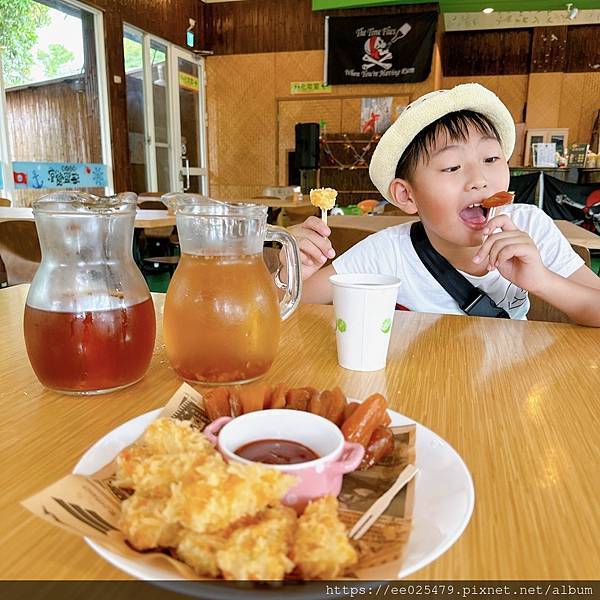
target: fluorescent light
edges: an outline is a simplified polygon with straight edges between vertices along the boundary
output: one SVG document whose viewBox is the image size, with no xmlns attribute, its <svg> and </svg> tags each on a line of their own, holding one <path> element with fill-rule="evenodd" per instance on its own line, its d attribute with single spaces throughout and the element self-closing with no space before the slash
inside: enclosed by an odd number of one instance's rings
<svg viewBox="0 0 600 600">
<path fill-rule="evenodd" d="M 482 12 L 485 14 L 490 14 L 494 12 L 494 8 L 490 7 L 482 9 Z"/>
</svg>

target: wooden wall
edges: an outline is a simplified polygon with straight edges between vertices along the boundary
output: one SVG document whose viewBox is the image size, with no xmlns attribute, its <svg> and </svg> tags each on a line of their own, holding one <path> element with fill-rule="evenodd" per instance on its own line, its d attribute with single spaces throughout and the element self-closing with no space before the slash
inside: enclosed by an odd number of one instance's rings
<svg viewBox="0 0 600 600">
<path fill-rule="evenodd" d="M 7 91 L 6 96 L 7 119 L 9 139 L 13 160 L 17 161 L 82 162 L 102 163 L 100 124 L 94 100 L 97 94 L 88 94 L 85 88 L 79 92 L 68 83 L 61 81 L 53 84 Z M 15 190 L 13 199 L 16 205 L 26 206 L 41 195 L 38 190 Z"/>
<path fill-rule="evenodd" d="M 452 77 L 525 74 L 529 72 L 531 59 L 531 46 L 533 35 L 531 29 L 506 29 L 493 31 L 468 31 L 448 32 L 443 35 L 442 46 L 442 56 L 443 72 L 445 76 Z"/>
<path fill-rule="evenodd" d="M 461 76 L 512 75 L 528 73 L 565 72 L 597 72 L 598 68 L 593 66 L 600 64 L 600 25 L 584 25 L 582 26 L 560 26 L 478 31 L 446 32 L 443 37 L 442 50 L 443 71 L 446 76 Z"/>
<path fill-rule="evenodd" d="M 438 11 L 438 3 L 428 3 L 411 5 L 374 7 L 370 8 L 322 11 L 312 12 L 312 0 L 245 0 L 241 2 L 206 3 L 204 19 L 206 30 L 207 47 L 219 55 L 244 54 L 320 50 L 324 49 L 324 19 L 326 15 L 337 16 L 392 14 L 404 14 L 412 12 Z"/>
</svg>

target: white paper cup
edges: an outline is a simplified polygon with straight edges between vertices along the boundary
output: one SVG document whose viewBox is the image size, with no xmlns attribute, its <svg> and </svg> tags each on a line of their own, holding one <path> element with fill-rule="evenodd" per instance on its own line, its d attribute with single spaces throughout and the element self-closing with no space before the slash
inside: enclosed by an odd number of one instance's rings
<svg viewBox="0 0 600 600">
<path fill-rule="evenodd" d="M 358 371 L 376 371 L 385 367 L 396 302 L 398 288 L 401 282 L 398 278 L 386 275 L 349 273 L 332 275 L 329 279 L 333 287 L 333 298 L 335 318 L 338 361 L 343 368 Z"/>
</svg>

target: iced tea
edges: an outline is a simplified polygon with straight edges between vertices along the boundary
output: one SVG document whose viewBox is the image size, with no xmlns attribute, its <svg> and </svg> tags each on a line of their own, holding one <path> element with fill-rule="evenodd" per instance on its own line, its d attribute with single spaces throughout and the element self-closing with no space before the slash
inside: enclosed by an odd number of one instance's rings
<svg viewBox="0 0 600 600">
<path fill-rule="evenodd" d="M 254 379 L 266 373 L 275 358 L 280 334 L 280 310 L 275 285 L 264 263 L 262 254 L 235 256 L 199 256 L 184 253 L 168 289 L 164 310 L 163 333 L 167 354 L 175 370 L 182 378 L 194 382 L 240 382 Z"/>
<path fill-rule="evenodd" d="M 99 392 L 121 387 L 135 382 L 145 374 L 152 356 L 155 338 L 155 314 L 151 298 L 140 303 L 117 309 L 78 312 L 54 312 L 25 306 L 24 323 L 25 341 L 30 362 L 40 382 L 48 388 L 65 392 Z"/>
</svg>

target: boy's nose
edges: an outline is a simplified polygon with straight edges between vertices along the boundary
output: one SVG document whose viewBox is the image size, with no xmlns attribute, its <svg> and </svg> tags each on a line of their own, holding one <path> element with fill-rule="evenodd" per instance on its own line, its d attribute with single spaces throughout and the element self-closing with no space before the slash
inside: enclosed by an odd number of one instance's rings
<svg viewBox="0 0 600 600">
<path fill-rule="evenodd" d="M 466 180 L 465 185 L 465 191 L 483 190 L 487 188 L 487 181 L 482 172 L 478 169 L 473 169 L 469 174 Z"/>
<path fill-rule="evenodd" d="M 479 190 L 486 189 L 487 187 L 487 183 L 485 180 L 481 179 L 482 180 L 471 181 L 468 185 L 468 190 Z"/>
</svg>

